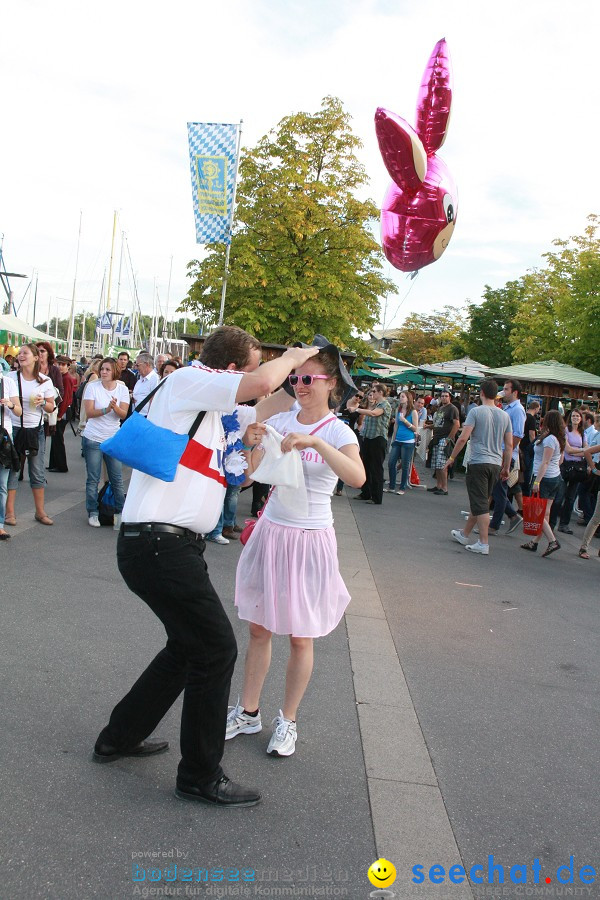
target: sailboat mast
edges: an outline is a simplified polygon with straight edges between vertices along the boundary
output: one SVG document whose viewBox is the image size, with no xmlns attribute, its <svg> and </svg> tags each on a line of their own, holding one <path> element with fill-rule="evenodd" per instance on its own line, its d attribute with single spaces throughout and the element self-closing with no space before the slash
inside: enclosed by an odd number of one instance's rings
<svg viewBox="0 0 600 900">
<path fill-rule="evenodd" d="M 80 209 L 80 215 L 78 236 L 74 277 L 72 294 L 71 307 L 68 332 L 68 355 L 71 359 L 73 355 L 73 340 L 74 330 L 75 308 L 76 286 L 78 270 L 78 265 L 80 246 L 82 219 L 82 212 Z"/>
</svg>

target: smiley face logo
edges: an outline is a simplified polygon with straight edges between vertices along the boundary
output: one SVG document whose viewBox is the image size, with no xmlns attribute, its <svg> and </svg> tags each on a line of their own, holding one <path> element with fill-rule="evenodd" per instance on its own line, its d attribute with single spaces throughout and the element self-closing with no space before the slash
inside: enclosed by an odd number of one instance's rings
<svg viewBox="0 0 600 900">
<path fill-rule="evenodd" d="M 367 873 L 369 880 L 375 887 L 384 888 L 392 884 L 396 878 L 396 870 L 393 864 L 384 858 L 380 858 L 373 863 L 369 868 Z"/>
</svg>

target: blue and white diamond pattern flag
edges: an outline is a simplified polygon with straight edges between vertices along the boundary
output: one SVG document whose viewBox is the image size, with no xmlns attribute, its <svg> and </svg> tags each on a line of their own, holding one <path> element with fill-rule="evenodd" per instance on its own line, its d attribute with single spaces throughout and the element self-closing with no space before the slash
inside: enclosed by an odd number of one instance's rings
<svg viewBox="0 0 600 900">
<path fill-rule="evenodd" d="M 233 205 L 237 163 L 237 141 L 239 128 L 238 124 L 200 123 L 188 123 L 188 133 L 190 156 L 190 164 L 197 243 L 204 244 L 214 242 L 230 243 Z"/>
</svg>

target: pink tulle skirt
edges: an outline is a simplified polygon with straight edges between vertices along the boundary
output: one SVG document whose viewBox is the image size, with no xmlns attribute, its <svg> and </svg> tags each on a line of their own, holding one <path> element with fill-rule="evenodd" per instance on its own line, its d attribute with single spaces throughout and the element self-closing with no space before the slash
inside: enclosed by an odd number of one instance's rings
<svg viewBox="0 0 600 900">
<path fill-rule="evenodd" d="M 297 637 L 319 637 L 329 633 L 337 626 L 351 598 L 339 572 L 336 538 L 334 528 L 309 530 L 272 523 L 263 515 L 255 527 L 239 559 L 236 577 L 235 603 L 240 619 L 255 623 L 276 634 L 288 634 Z"/>
</svg>

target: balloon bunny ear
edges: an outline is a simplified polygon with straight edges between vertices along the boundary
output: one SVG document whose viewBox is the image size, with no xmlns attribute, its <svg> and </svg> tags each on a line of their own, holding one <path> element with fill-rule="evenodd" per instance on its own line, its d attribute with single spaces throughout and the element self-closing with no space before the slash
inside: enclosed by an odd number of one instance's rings
<svg viewBox="0 0 600 900">
<path fill-rule="evenodd" d="M 428 156 L 434 153 L 443 145 L 449 124 L 452 95 L 452 70 L 449 52 L 444 38 L 436 44 L 425 69 L 418 96 L 416 114 L 416 129 Z"/>
<path fill-rule="evenodd" d="M 402 191 L 411 194 L 415 194 L 421 186 L 427 173 L 427 155 L 421 139 L 414 129 L 403 119 L 391 112 L 382 108 L 378 108 L 375 115 L 375 128 L 380 150 L 384 163 L 391 178 Z"/>
</svg>

